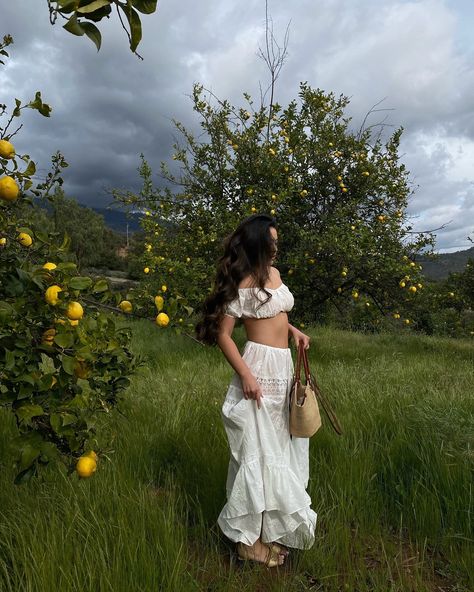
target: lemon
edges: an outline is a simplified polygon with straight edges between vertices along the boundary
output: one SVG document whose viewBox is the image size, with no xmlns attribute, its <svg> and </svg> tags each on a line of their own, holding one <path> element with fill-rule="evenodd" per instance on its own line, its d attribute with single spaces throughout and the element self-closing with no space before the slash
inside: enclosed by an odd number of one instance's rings
<svg viewBox="0 0 474 592">
<path fill-rule="evenodd" d="M 157 325 L 164 327 L 168 325 L 169 323 L 169 318 L 167 314 L 163 312 L 162 312 L 158 314 L 155 320 Z"/>
<path fill-rule="evenodd" d="M 155 304 L 158 310 L 159 311 L 161 311 L 163 309 L 164 301 L 163 297 L 158 295 L 154 299 Z"/>
<path fill-rule="evenodd" d="M 14 147 L 9 141 L 5 140 L 0 140 L 0 157 L 3 158 L 8 159 L 12 159 L 15 155 L 15 151 Z"/>
<path fill-rule="evenodd" d="M 97 462 L 99 459 L 98 455 L 94 452 L 96 451 L 91 450 L 84 455 L 83 456 L 91 458 Z"/>
<path fill-rule="evenodd" d="M 71 320 L 78 320 L 82 318 L 84 313 L 82 305 L 79 302 L 75 301 L 71 301 L 73 302 L 69 302 L 66 313 L 67 317 Z"/>
<path fill-rule="evenodd" d="M 53 285 L 48 288 L 47 289 L 45 293 L 45 298 L 47 303 L 54 306 L 58 303 L 58 293 L 63 290 L 62 289 L 61 287 L 57 285 Z"/>
<path fill-rule="evenodd" d="M 306 197 L 308 195 L 308 191 L 304 189 L 300 192 L 301 197 Z"/>
<path fill-rule="evenodd" d="M 162 285 L 161 289 L 164 293 L 165 292 L 167 291 L 167 287 L 166 285 Z"/>
<path fill-rule="evenodd" d="M 7 240 L 5 237 L 1 237 L 3 238 L 0 238 L 0 246 L 4 246 L 6 244 Z"/>
<path fill-rule="evenodd" d="M 76 470 L 79 476 L 85 478 L 89 477 L 96 471 L 97 465 L 96 460 L 88 456 L 81 456 L 78 460 L 76 466 Z"/>
<path fill-rule="evenodd" d="M 149 273 L 150 270 L 149 267 L 145 267 L 143 271 L 145 272 L 143 273 Z"/>
<path fill-rule="evenodd" d="M 119 307 L 122 311 L 126 313 L 130 313 L 132 310 L 132 305 L 129 300 L 124 300 L 120 302 Z"/>
<path fill-rule="evenodd" d="M 53 270 L 56 269 L 57 265 L 51 262 L 46 262 L 42 267 L 45 269 L 49 270 Z"/>
<path fill-rule="evenodd" d="M 20 233 L 19 233 L 17 238 L 18 242 L 24 246 L 28 247 L 31 246 L 32 242 L 32 238 L 29 234 L 22 232 Z"/>
<path fill-rule="evenodd" d="M 12 202 L 16 200 L 18 196 L 19 192 L 19 187 L 16 181 L 12 177 L 8 176 L 3 176 L 5 177 L 0 178 L 0 198 L 6 201 Z"/>
</svg>

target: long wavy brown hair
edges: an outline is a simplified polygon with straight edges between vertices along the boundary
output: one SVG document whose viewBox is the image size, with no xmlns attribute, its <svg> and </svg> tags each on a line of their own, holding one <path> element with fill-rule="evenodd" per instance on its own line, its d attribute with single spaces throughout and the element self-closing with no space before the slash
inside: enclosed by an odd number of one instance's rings
<svg viewBox="0 0 474 592">
<path fill-rule="evenodd" d="M 227 305 L 238 296 L 238 290 L 240 282 L 250 275 L 252 279 L 252 287 L 257 287 L 262 289 L 268 297 L 262 304 L 268 301 L 273 296 L 264 287 L 269 277 L 271 261 L 275 253 L 275 247 L 270 228 L 277 228 L 275 219 L 271 216 L 263 214 L 254 214 L 241 222 L 234 232 L 225 237 L 222 244 L 224 251 L 217 264 L 217 271 L 212 290 L 203 303 L 201 309 L 202 319 L 196 324 L 195 331 L 197 339 L 208 345 L 216 345 L 219 327 Z"/>
</svg>

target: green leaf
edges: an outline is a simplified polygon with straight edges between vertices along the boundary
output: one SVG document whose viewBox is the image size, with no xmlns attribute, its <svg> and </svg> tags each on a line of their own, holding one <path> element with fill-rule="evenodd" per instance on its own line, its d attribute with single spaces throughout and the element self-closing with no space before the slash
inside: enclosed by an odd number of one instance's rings
<svg viewBox="0 0 474 592">
<path fill-rule="evenodd" d="M 35 95 L 35 100 L 30 102 L 27 106 L 38 111 L 41 114 L 46 117 L 50 117 L 51 107 L 42 101 L 41 92 L 37 91 Z"/>
<path fill-rule="evenodd" d="M 87 22 L 81 22 L 81 25 L 85 32 L 88 37 L 93 41 L 96 47 L 99 52 L 101 45 L 101 35 L 100 31 L 94 24 Z"/>
<path fill-rule="evenodd" d="M 101 279 L 96 282 L 92 290 L 94 293 L 98 293 L 106 291 L 109 289 L 108 283 L 105 279 Z"/>
<path fill-rule="evenodd" d="M 36 171 L 36 166 L 34 161 L 30 161 L 26 169 L 23 173 L 23 175 L 30 176 L 34 175 Z"/>
<path fill-rule="evenodd" d="M 89 13 L 99 9 L 105 6 L 109 6 L 111 2 L 111 0 L 94 0 L 87 5 L 77 8 L 77 12 L 83 14 Z M 81 23 L 82 25 L 85 23 Z"/>
<path fill-rule="evenodd" d="M 64 370 L 67 374 L 72 375 L 74 374 L 74 369 L 76 364 L 76 360 L 72 357 L 64 355 L 63 357 L 62 355 L 62 366 Z"/>
<path fill-rule="evenodd" d="M 9 303 L 4 301 L 0 301 L 0 325 L 7 324 L 9 320 L 10 320 L 14 313 L 14 309 Z"/>
<path fill-rule="evenodd" d="M 28 405 L 23 405 L 15 410 L 15 413 L 21 423 L 22 422 L 29 423 L 32 418 L 38 416 L 44 415 L 44 411 L 42 407 L 38 405 L 26 404 Z"/>
<path fill-rule="evenodd" d="M 86 289 L 90 287 L 92 283 L 92 279 L 88 277 L 84 276 L 78 276 L 71 278 L 71 279 L 68 284 L 68 287 L 77 290 L 82 290 Z"/>
<path fill-rule="evenodd" d="M 32 466 L 31 466 L 25 470 L 21 471 L 15 478 L 14 483 L 16 485 L 20 485 L 28 482 L 36 473 L 36 469 L 34 465 Z"/>
<path fill-rule="evenodd" d="M 131 4 L 140 12 L 144 14 L 150 14 L 156 11 L 157 4 L 157 0 L 131 0 Z"/>
<path fill-rule="evenodd" d="M 16 106 L 12 114 L 15 117 L 19 117 L 21 113 L 20 106 L 21 106 L 21 102 L 19 99 L 15 99 Z"/>
<path fill-rule="evenodd" d="M 38 365 L 38 367 L 44 375 L 45 374 L 51 374 L 55 372 L 56 370 L 53 359 L 49 356 L 46 354 L 42 352 L 41 355 L 41 361 Z"/>
<path fill-rule="evenodd" d="M 64 26 L 63 24 L 63 28 L 72 34 L 77 36 L 81 36 L 84 35 L 84 30 L 78 20 L 76 14 L 73 14 L 70 18 Z"/>
<path fill-rule="evenodd" d="M 129 3 L 126 7 L 119 5 L 127 18 L 130 28 L 130 49 L 134 52 L 141 40 L 142 34 L 141 22 L 138 14 Z"/>
<path fill-rule="evenodd" d="M 74 338 L 72 334 L 70 333 L 59 333 L 54 336 L 54 343 L 55 343 L 60 347 L 64 348 L 68 348 L 72 346 L 74 342 Z"/>
</svg>

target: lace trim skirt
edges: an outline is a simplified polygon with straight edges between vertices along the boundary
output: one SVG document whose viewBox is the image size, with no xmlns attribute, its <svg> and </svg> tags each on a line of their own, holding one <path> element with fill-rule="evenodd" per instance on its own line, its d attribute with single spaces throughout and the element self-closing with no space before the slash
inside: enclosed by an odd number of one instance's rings
<svg viewBox="0 0 474 592">
<path fill-rule="evenodd" d="M 261 534 L 263 542 L 278 542 L 293 548 L 308 549 L 313 545 L 317 514 L 311 508 L 311 500 L 306 490 L 309 478 L 309 438 L 289 438 L 289 396 L 293 374 L 293 363 L 290 349 L 273 347 L 247 340 L 242 357 L 261 386 L 263 396 L 260 410 L 254 400 L 244 399 L 240 377 L 234 373 L 222 407 L 221 413 L 228 440 L 230 455 L 226 486 L 227 500 L 218 517 L 218 526 L 231 541 L 252 545 Z"/>
</svg>

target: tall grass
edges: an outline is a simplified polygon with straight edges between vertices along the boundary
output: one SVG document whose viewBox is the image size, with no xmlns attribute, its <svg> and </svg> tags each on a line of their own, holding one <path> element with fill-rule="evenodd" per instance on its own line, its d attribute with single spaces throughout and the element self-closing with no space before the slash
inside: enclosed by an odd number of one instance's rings
<svg viewBox="0 0 474 592">
<path fill-rule="evenodd" d="M 101 455 L 97 474 L 89 480 L 68 479 L 51 467 L 44 480 L 14 487 L 13 455 L 8 443 L 15 432 L 12 419 L 5 410 L 0 415 L 0 591 L 166 591 L 345 590 L 366 592 L 450 590 L 460 592 L 474 589 L 473 477 L 474 457 L 474 344 L 466 340 L 390 334 L 365 335 L 324 327 L 311 329 L 310 361 L 323 390 L 331 397 L 345 431 L 339 438 L 326 424 L 311 440 L 309 493 L 318 516 L 315 545 L 308 552 L 293 551 L 284 569 L 268 571 L 262 566 L 235 565 L 231 545 L 220 532 L 215 521 L 225 501 L 225 482 L 228 459 L 227 443 L 220 418 L 220 409 L 232 371 L 219 349 L 202 347 L 185 336 L 177 337 L 142 322 L 131 322 L 134 331 L 133 350 L 148 358 L 147 366 L 133 379 L 120 415 L 105 419 L 99 448 Z M 241 326 L 234 334 L 239 347 L 246 341 Z"/>
</svg>

